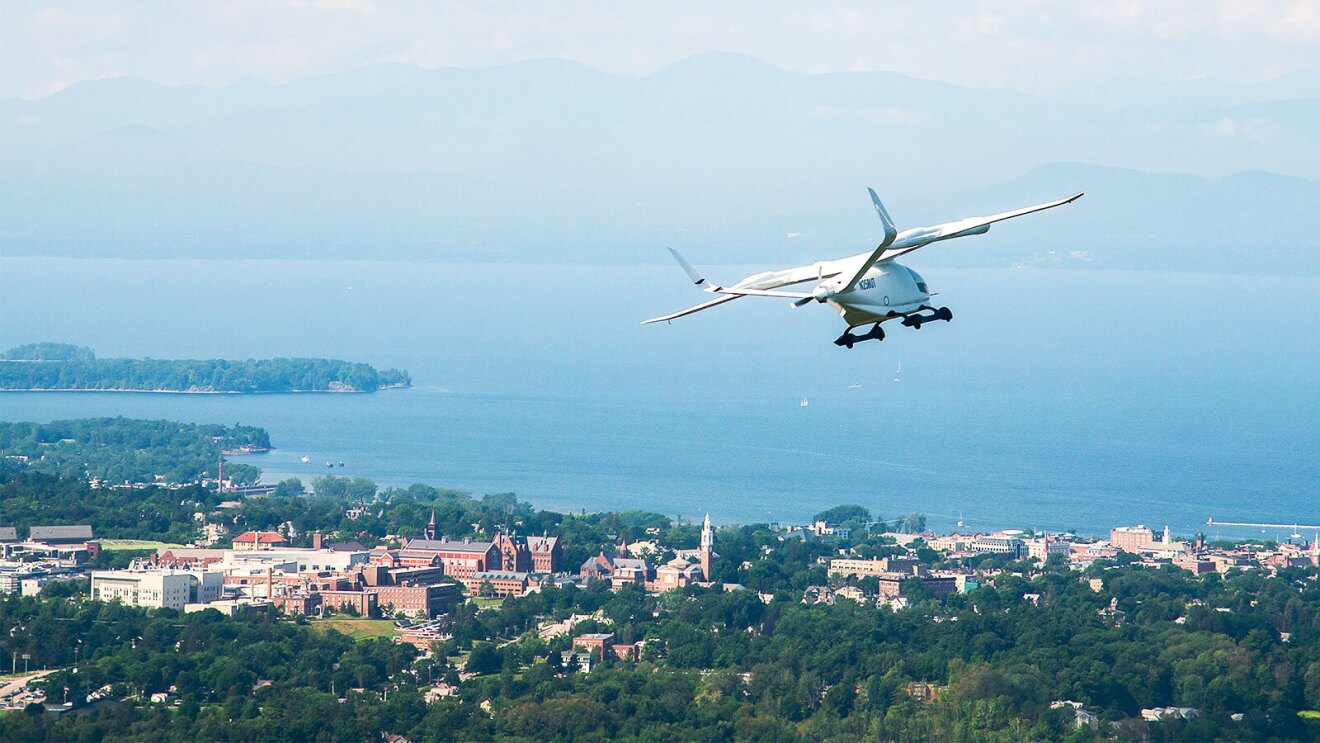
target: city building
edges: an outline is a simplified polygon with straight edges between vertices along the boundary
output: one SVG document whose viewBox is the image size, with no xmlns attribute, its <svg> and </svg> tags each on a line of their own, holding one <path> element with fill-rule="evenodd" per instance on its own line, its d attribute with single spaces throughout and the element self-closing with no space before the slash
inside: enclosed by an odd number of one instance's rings
<svg viewBox="0 0 1320 743">
<path fill-rule="evenodd" d="M 975 553 L 985 553 L 1005 555 L 1015 559 L 1021 559 L 1024 553 L 1024 545 L 1021 539 L 1014 536 L 1002 535 L 990 535 L 978 536 L 968 547 L 969 551 Z"/>
<path fill-rule="evenodd" d="M 102 601 L 120 601 L 126 605 L 183 610 L 188 603 L 192 590 L 192 576 L 184 572 L 111 570 L 107 571 L 93 571 L 91 575 L 91 599 Z"/>
<path fill-rule="evenodd" d="M 520 571 L 480 571 L 464 581 L 470 596 L 492 596 L 497 597 L 520 596 L 526 593 L 531 583 L 529 573 Z"/>
<path fill-rule="evenodd" d="M 910 582 L 919 581 L 922 588 L 936 598 L 958 592 L 958 581 L 952 576 L 918 575 L 894 573 L 879 576 L 878 585 L 879 596 L 883 599 L 902 597 L 907 597 L 907 587 Z"/>
<path fill-rule="evenodd" d="M 374 595 L 378 606 L 388 614 L 400 612 L 410 616 L 430 618 L 449 611 L 457 604 L 460 598 L 459 585 L 454 583 L 432 583 L 423 585 L 413 585 L 366 586 L 363 591 Z"/>
<path fill-rule="evenodd" d="M 380 604 L 379 597 L 376 593 L 359 590 L 324 590 L 316 592 L 323 608 L 332 608 L 338 611 L 352 613 L 365 617 L 373 615 Z"/>
<path fill-rule="evenodd" d="M 494 540 L 500 558 L 498 569 L 505 572 L 530 572 L 532 565 L 532 557 L 526 541 L 520 537 L 512 534 L 497 534 Z"/>
<path fill-rule="evenodd" d="M 921 560 L 915 557 L 895 557 L 866 560 L 859 559 L 837 558 L 829 560 L 828 572 L 832 575 L 836 574 L 844 578 L 854 575 L 858 577 L 877 576 L 889 573 L 897 573 L 914 574 L 914 571 L 923 571 L 925 567 Z"/>
<path fill-rule="evenodd" d="M 258 551 L 271 550 L 287 546 L 288 542 L 286 538 L 276 532 L 260 531 L 262 532 L 247 531 L 233 538 L 232 542 L 234 551 Z"/>
<path fill-rule="evenodd" d="M 1071 551 L 1069 543 L 1056 538 L 1052 538 L 1045 532 L 1042 536 L 1025 542 L 1026 552 L 1028 559 L 1044 562 L 1052 555 L 1058 554 L 1067 557 Z"/>
<path fill-rule="evenodd" d="M 706 581 L 702 566 L 691 563 L 681 557 L 677 557 L 655 570 L 655 579 L 647 585 L 648 590 L 657 591 L 665 591 L 683 587 Z"/>
<path fill-rule="evenodd" d="M 88 525 L 64 525 L 60 526 L 32 526 L 29 531 L 28 542 L 52 545 L 60 545 L 83 544 L 93 539 L 92 527 Z"/>
<path fill-rule="evenodd" d="M 495 542 L 475 541 L 468 538 L 460 540 L 416 538 L 407 541 L 402 549 L 396 551 L 399 564 L 404 565 L 428 564 L 432 558 L 438 558 L 447 576 L 463 580 L 478 572 L 499 569 L 501 556 Z"/>
<path fill-rule="evenodd" d="M 611 633 L 589 633 L 573 638 L 573 650 L 579 650 L 588 655 L 595 653 L 603 660 L 636 660 L 639 654 L 638 644 L 614 644 L 615 635 Z"/>
<path fill-rule="evenodd" d="M 559 572 L 562 557 L 562 550 L 559 537 L 550 537 L 544 534 L 539 537 L 529 537 L 527 541 L 532 560 L 532 572 L 552 574 Z"/>
<path fill-rule="evenodd" d="M 1117 549 L 1135 553 L 1151 546 L 1154 542 L 1153 531 L 1143 525 L 1139 525 L 1134 527 L 1122 526 L 1112 529 L 1110 533 L 1110 544 Z"/>
</svg>

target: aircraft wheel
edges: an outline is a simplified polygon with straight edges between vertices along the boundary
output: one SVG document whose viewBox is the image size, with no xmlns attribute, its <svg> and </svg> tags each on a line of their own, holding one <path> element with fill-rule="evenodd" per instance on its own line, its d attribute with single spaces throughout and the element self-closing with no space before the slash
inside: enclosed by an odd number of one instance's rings
<svg viewBox="0 0 1320 743">
<path fill-rule="evenodd" d="M 945 307 L 940 309 L 940 316 L 944 321 L 949 322 L 954 318 L 951 311 L 949 307 Z"/>
</svg>

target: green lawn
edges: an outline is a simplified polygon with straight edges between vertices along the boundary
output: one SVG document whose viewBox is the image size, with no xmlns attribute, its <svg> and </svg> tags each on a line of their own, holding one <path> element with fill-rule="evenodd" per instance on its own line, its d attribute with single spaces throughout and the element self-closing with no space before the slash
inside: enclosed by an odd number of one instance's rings
<svg viewBox="0 0 1320 743">
<path fill-rule="evenodd" d="M 1298 714 L 1305 719 L 1320 720 L 1320 711 L 1312 710 L 1305 710 L 1303 711 L 1299 711 Z"/>
<path fill-rule="evenodd" d="M 183 548 L 183 545 L 166 543 L 157 541 L 126 539 L 103 539 L 98 540 L 104 550 L 153 550 Z"/>
<path fill-rule="evenodd" d="M 393 620 L 381 620 L 335 617 L 327 619 L 314 619 L 310 621 L 310 626 L 319 631 L 333 630 L 349 636 L 355 639 L 367 639 L 375 637 L 392 637 L 395 631 L 395 625 Z"/>
<path fill-rule="evenodd" d="M 501 598 L 477 598 L 475 597 L 470 600 L 480 609 L 495 608 L 501 607 L 505 599 Z"/>
</svg>

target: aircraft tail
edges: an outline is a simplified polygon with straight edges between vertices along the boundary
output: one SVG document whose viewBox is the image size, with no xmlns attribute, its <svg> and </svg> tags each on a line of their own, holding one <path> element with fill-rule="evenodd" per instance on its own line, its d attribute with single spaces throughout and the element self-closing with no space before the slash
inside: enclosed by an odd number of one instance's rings
<svg viewBox="0 0 1320 743">
<path fill-rule="evenodd" d="M 672 255 L 695 285 L 703 288 L 708 291 L 713 291 L 720 288 L 711 284 L 676 250 L 672 248 L 667 248 Z"/>
<path fill-rule="evenodd" d="M 883 243 L 886 246 L 892 243 L 897 236 L 897 230 L 890 216 L 873 188 L 867 188 L 877 213 L 883 225 L 885 236 Z"/>
</svg>

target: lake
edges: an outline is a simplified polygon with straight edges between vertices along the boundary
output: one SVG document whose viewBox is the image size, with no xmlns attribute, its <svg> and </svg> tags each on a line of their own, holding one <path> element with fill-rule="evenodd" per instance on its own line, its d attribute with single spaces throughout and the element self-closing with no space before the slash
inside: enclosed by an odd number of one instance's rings
<svg viewBox="0 0 1320 743">
<path fill-rule="evenodd" d="M 0 346 L 47 340 L 90 345 L 102 356 L 208 357 L 327 356 L 409 369 L 415 388 L 367 395 L 180 395 L 89 393 L 6 393 L 0 396 L 0 417 L 13 421 L 112 415 L 259 425 L 269 430 L 277 451 L 249 458 L 271 479 L 324 475 L 326 460 L 346 462 L 334 474 L 370 477 L 385 485 L 423 482 L 481 493 L 511 491 L 537 505 L 560 510 L 645 509 L 693 519 L 708 511 L 719 521 L 802 521 L 830 505 L 856 501 L 885 517 L 924 512 L 933 528 L 949 529 L 960 516 L 973 528 L 1027 527 L 1104 533 L 1113 525 L 1142 523 L 1188 536 L 1208 519 L 1320 523 L 1320 279 L 1051 269 L 928 269 L 912 261 L 955 314 L 954 322 L 889 330 L 889 339 L 844 351 L 832 344 L 843 323 L 824 306 L 790 309 L 785 300 L 749 298 L 665 325 L 643 327 L 638 322 L 703 300 L 676 266 L 463 265 L 357 261 L 146 261 L 0 257 Z M 760 267 L 711 266 L 708 275 L 727 282 Z M 1209 536 L 1243 534 L 1215 527 Z"/>
</svg>

